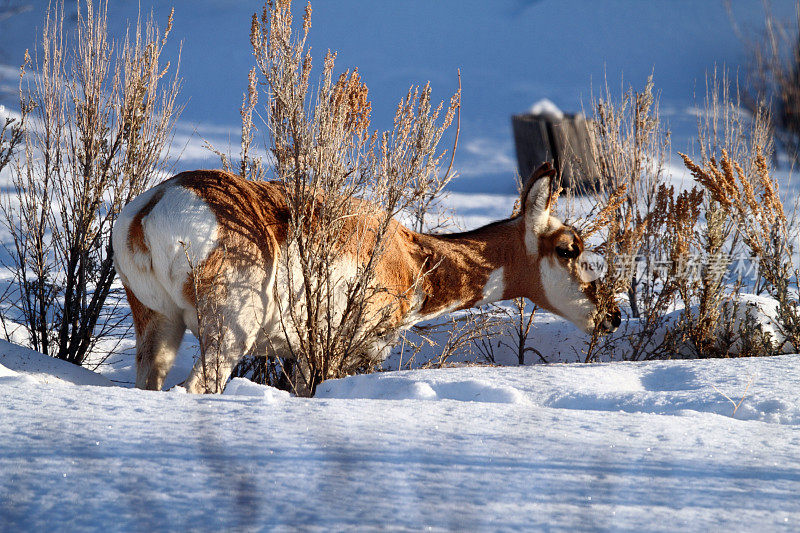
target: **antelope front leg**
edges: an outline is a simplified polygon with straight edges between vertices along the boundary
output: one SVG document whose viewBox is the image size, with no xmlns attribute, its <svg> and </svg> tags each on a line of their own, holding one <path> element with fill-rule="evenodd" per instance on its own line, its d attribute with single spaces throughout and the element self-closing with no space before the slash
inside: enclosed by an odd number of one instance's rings
<svg viewBox="0 0 800 533">
<path fill-rule="evenodd" d="M 198 324 L 197 333 L 200 344 L 200 353 L 189 376 L 183 386 L 191 393 L 219 393 L 223 391 L 233 369 L 242 357 L 251 351 L 263 326 L 265 305 L 260 293 L 248 284 L 233 285 L 228 283 L 212 289 L 213 293 L 202 299 L 198 312 Z"/>
<path fill-rule="evenodd" d="M 233 369 L 241 358 L 248 350 L 253 341 L 248 342 L 249 336 L 237 324 L 225 325 L 224 316 L 209 317 L 201 327 L 200 342 L 200 352 L 189 376 L 183 384 L 188 393 L 222 393 Z"/>
</svg>

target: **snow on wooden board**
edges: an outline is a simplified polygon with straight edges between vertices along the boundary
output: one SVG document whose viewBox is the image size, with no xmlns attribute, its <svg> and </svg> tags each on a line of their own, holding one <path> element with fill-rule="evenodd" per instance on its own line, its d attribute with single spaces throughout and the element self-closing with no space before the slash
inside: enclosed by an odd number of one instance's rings
<svg viewBox="0 0 800 533">
<path fill-rule="evenodd" d="M 0 378 L 0 529 L 127 530 L 253 530 L 271 528 L 314 530 L 376 529 L 491 530 L 513 529 L 748 530 L 796 530 L 800 521 L 800 397 L 800 360 L 792 355 L 759 359 L 537 366 L 514 368 L 468 367 L 440 370 L 382 373 L 327 382 L 316 399 L 299 399 L 239 379 L 224 396 L 203 396 L 34 381 L 10 372 Z"/>
</svg>

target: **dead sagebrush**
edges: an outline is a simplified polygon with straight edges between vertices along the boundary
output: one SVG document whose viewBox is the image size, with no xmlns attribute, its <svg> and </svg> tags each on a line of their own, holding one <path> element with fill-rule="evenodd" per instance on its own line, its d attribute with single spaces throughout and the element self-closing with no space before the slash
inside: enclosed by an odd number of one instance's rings
<svg viewBox="0 0 800 533">
<path fill-rule="evenodd" d="M 280 358 L 296 360 L 294 382 L 296 394 L 312 396 L 317 385 L 327 379 L 370 370 L 378 364 L 398 334 L 388 323 L 399 306 L 407 305 L 424 273 L 420 271 L 411 293 L 396 294 L 375 284 L 376 268 L 395 226 L 392 217 L 412 205 L 415 185 L 438 174 L 443 155 L 436 146 L 455 116 L 459 100 L 456 94 L 440 120 L 439 114 L 443 107 L 432 108 L 429 89 L 411 88 L 396 109 L 394 126 L 390 131 L 369 133 L 371 110 L 367 88 L 356 69 L 334 76 L 335 52 L 326 54 L 317 91 L 310 90 L 311 56 L 306 46 L 311 18 L 311 4 L 307 4 L 299 33 L 293 31 L 291 5 L 288 0 L 269 1 L 259 17 L 254 15 L 251 27 L 251 42 L 265 92 L 266 115 L 275 176 L 285 191 L 288 212 L 287 251 L 279 259 L 287 277 L 275 285 L 275 296 L 286 344 L 272 349 Z M 341 259 L 344 246 L 352 256 L 363 259 L 350 273 Z"/>
<path fill-rule="evenodd" d="M 745 165 L 733 160 L 726 150 L 722 150 L 719 162 L 712 157 L 701 166 L 684 154 L 685 163 L 699 183 L 708 184 L 708 188 L 717 203 L 727 208 L 743 241 L 752 255 L 759 259 L 759 275 L 763 278 L 764 288 L 779 304 L 779 328 L 786 339 L 796 350 L 800 348 L 800 314 L 797 303 L 797 297 L 791 287 L 797 287 L 800 272 L 793 262 L 793 243 L 790 232 L 791 226 L 784 211 L 782 202 L 778 193 L 778 183 L 771 177 L 763 146 L 757 145 L 751 164 Z"/>
<path fill-rule="evenodd" d="M 752 114 L 759 113 L 763 107 L 770 110 L 765 124 L 789 156 L 796 162 L 800 162 L 800 2 L 795 2 L 795 16 L 793 21 L 782 21 L 777 19 L 772 12 L 768 2 L 764 2 L 764 31 L 762 35 L 751 37 L 738 32 L 750 54 L 749 75 L 750 87 L 745 103 Z"/>
<path fill-rule="evenodd" d="M 593 101 L 594 116 L 591 122 L 592 153 L 599 175 L 592 181 L 594 185 L 584 192 L 594 199 L 594 208 L 585 219 L 577 222 L 586 241 L 594 237 L 602 241 L 594 249 L 604 257 L 606 272 L 596 283 L 596 296 L 600 310 L 611 310 L 619 293 L 627 293 L 631 316 L 645 326 L 630 331 L 627 323 L 614 339 L 627 338 L 633 343 L 628 358 L 641 358 L 660 324 L 664 308 L 670 304 L 671 295 L 660 290 L 661 282 L 643 273 L 653 272 L 657 258 L 667 253 L 661 239 L 664 219 L 657 223 L 652 219 L 658 215 L 659 188 L 665 178 L 666 168 L 665 163 L 669 147 L 669 134 L 661 126 L 655 86 L 651 75 L 642 91 L 628 90 L 616 104 L 607 86 L 603 98 Z M 616 340 L 600 338 L 600 328 L 596 328 L 585 351 L 587 361 L 614 350 Z"/>
<path fill-rule="evenodd" d="M 195 319 L 197 323 L 197 337 L 199 341 L 199 353 L 196 358 L 201 362 L 200 385 L 201 390 L 219 392 L 224 390 L 228 376 L 222 378 L 226 371 L 225 361 L 222 355 L 225 349 L 224 341 L 229 325 L 225 323 L 225 317 L 218 304 L 227 296 L 227 286 L 221 282 L 224 260 L 215 261 L 215 268 L 201 268 L 202 261 L 196 258 L 190 244 L 180 241 L 189 269 L 189 275 L 187 279 L 191 281 L 191 293 L 193 300 L 198 303 L 195 307 Z M 226 256 L 227 250 L 223 249 L 222 258 Z M 144 389 L 146 384 L 136 384 Z"/>
<path fill-rule="evenodd" d="M 600 234 L 604 241 L 597 248 L 605 258 L 608 272 L 596 286 L 599 302 L 612 301 L 615 291 L 627 290 L 632 317 L 639 317 L 609 338 L 602 339 L 595 333 L 589 342 L 586 360 L 619 353 L 632 359 L 681 356 L 710 357 L 767 353 L 763 332 L 748 314 L 742 318 L 738 310 L 740 283 L 731 284 L 726 281 L 731 259 L 745 245 L 750 254 L 760 259 L 763 283 L 780 303 L 781 334 L 791 339 L 797 323 L 797 308 L 791 287 L 797 284 L 797 273 L 791 263 L 790 226 L 779 195 L 777 182 L 769 176 L 768 165 L 771 144 L 767 116 L 762 109 L 749 122 L 726 76 L 715 73 L 708 80 L 705 108 L 698 118 L 699 161 L 681 154 L 700 187 L 678 193 L 665 181 L 664 156 L 669 137 L 660 130 L 651 79 L 642 94 L 630 91 L 620 104 L 596 103 L 595 148 L 601 176 L 593 192 L 595 204 L 591 219 L 583 223 L 585 235 Z M 677 304 L 680 313 L 669 314 Z"/>
<path fill-rule="evenodd" d="M 708 266 L 727 266 L 726 258 L 745 251 L 759 261 L 759 276 L 754 287 L 757 293 L 763 288 L 779 302 L 779 330 L 797 348 L 799 319 L 795 296 L 790 286 L 797 287 L 798 273 L 793 261 L 793 240 L 790 236 L 793 223 L 785 212 L 777 181 L 771 175 L 769 170 L 772 148 L 769 113 L 760 107 L 749 121 L 742 115 L 738 92 L 731 95 L 726 77 L 719 81 L 715 73 L 709 88 L 705 116 L 700 131 L 700 164 L 686 154 L 680 155 L 697 182 L 704 186 L 710 196 L 706 210 Z M 701 328 L 708 338 L 717 337 L 718 329 L 737 329 L 736 315 L 729 317 L 730 324 L 722 323 L 719 309 L 730 306 L 730 300 L 738 298 L 739 284 L 725 294 L 717 281 L 699 292 L 700 313 L 711 313 L 718 322 L 714 328 L 708 323 Z M 725 240 L 727 248 L 724 254 L 721 243 L 716 249 L 711 241 L 715 226 L 722 235 L 712 238 L 716 242 Z M 739 344 L 755 347 L 764 345 L 757 339 L 742 338 Z M 719 345 L 710 342 L 707 349 L 725 352 Z M 705 292 L 711 301 L 703 307 Z M 690 331 L 702 324 L 695 320 Z M 726 268 L 717 268 L 720 277 Z M 755 328 L 737 328 L 747 332 Z M 743 242 L 745 250 L 739 250 Z"/>
<path fill-rule="evenodd" d="M 140 22 L 119 46 L 112 45 L 107 36 L 108 4 L 87 2 L 79 6 L 76 32 L 71 39 L 63 33 L 63 3 L 48 9 L 40 49 L 33 62 L 26 53 L 26 61 L 34 65 L 35 77 L 20 82 L 21 105 L 27 126 L 24 130 L 25 151 L 16 160 L 12 170 L 12 192 L 4 198 L 2 218 L 13 240 L 6 265 L 14 274 L 15 304 L 34 349 L 74 363 L 82 363 L 100 338 L 109 336 L 125 319 L 115 304 L 106 306 L 115 276 L 109 236 L 112 225 L 122 207 L 142 191 L 167 168 L 172 127 L 181 108 L 175 103 L 181 80 L 176 76 L 164 84 L 169 65 L 160 60 L 172 23 L 171 14 L 163 33 L 149 19 L 143 27 Z"/>
</svg>

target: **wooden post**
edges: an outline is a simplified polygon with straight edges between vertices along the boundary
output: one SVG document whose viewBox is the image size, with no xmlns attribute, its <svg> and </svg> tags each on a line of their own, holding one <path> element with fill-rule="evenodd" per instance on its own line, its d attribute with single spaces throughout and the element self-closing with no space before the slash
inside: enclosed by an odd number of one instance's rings
<svg viewBox="0 0 800 533">
<path fill-rule="evenodd" d="M 552 161 L 561 178 L 562 187 L 582 188 L 588 186 L 596 180 L 597 168 L 591 153 L 591 135 L 587 122 L 582 115 L 565 114 L 562 118 L 546 115 L 521 114 L 512 116 L 512 125 L 520 174 L 524 181 L 543 161 Z"/>
</svg>

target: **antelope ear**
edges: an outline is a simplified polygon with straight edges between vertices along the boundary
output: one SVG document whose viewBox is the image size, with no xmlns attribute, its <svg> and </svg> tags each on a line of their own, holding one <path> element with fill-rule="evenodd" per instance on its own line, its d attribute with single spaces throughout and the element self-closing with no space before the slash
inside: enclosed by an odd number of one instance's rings
<svg viewBox="0 0 800 533">
<path fill-rule="evenodd" d="M 553 178 L 556 172 L 550 163 L 546 162 L 539 167 L 530 177 L 523 191 L 521 200 L 523 207 L 522 211 L 529 226 L 538 230 L 544 229 L 550 213 L 552 193 Z"/>
</svg>

